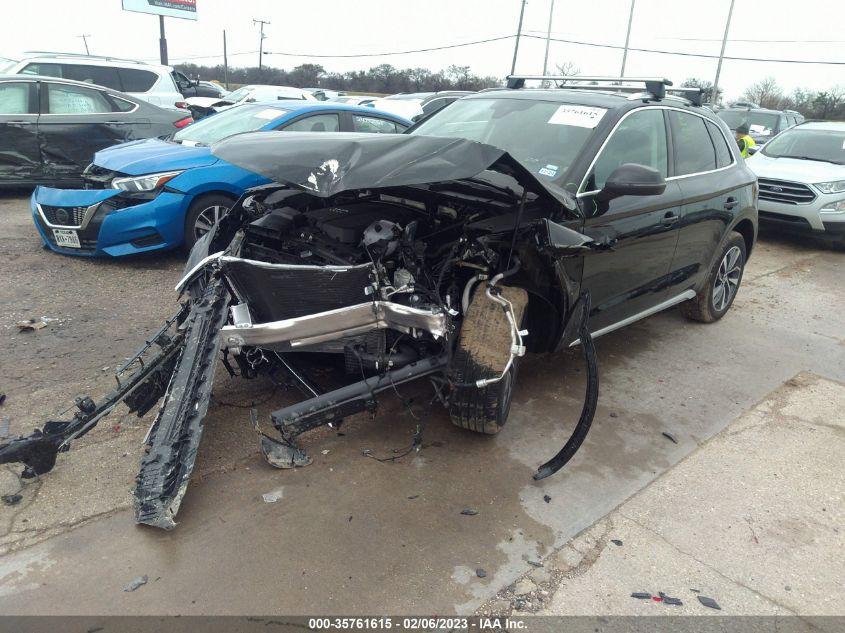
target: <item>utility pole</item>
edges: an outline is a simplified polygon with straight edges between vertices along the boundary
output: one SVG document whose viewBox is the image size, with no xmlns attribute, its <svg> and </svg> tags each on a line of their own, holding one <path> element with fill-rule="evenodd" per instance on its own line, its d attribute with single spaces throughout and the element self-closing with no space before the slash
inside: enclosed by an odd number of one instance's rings
<svg viewBox="0 0 845 633">
<path fill-rule="evenodd" d="M 264 24 L 270 24 L 270 22 L 268 21 L 253 19 L 253 24 L 260 24 L 260 33 L 259 56 L 259 64 L 258 62 L 259 73 L 261 72 L 263 60 L 263 40 L 265 39 L 264 30 Z"/>
<path fill-rule="evenodd" d="M 542 75 L 547 75 L 548 60 L 550 44 L 550 37 L 552 28 L 553 16 L 555 0 L 551 0 L 550 5 L 548 25 L 544 59 L 543 70 Z"/>
<path fill-rule="evenodd" d="M 520 43 L 521 31 L 523 23 L 524 11 L 526 3 L 526 0 L 522 0 L 521 8 L 519 18 L 518 29 L 516 37 L 514 52 L 511 71 L 511 75 L 515 74 L 514 73 L 517 59 L 519 44 Z"/>
<path fill-rule="evenodd" d="M 159 14 L 160 38 L 160 59 L 162 65 L 168 65 L 168 59 L 167 42 L 165 34 L 164 16 Z"/>
<path fill-rule="evenodd" d="M 87 37 L 88 37 L 92 36 L 89 34 L 82 34 L 76 37 L 83 39 L 84 45 L 85 47 L 86 55 L 90 55 L 89 47 L 88 46 L 87 41 Z"/>
<path fill-rule="evenodd" d="M 624 77 L 628 51 L 630 36 L 635 5 L 635 0 L 631 0 L 630 10 L 625 45 L 623 53 L 622 63 L 621 68 L 620 77 Z"/>
<path fill-rule="evenodd" d="M 731 0 L 720 53 L 718 61 L 717 68 L 711 99 L 712 102 L 715 106 L 719 100 L 719 82 L 722 64 L 729 32 L 735 0 Z"/>
<path fill-rule="evenodd" d="M 224 73 L 224 81 L 226 89 L 229 90 L 228 73 L 227 48 L 226 31 L 224 28 L 223 33 L 223 51 Z"/>
</svg>

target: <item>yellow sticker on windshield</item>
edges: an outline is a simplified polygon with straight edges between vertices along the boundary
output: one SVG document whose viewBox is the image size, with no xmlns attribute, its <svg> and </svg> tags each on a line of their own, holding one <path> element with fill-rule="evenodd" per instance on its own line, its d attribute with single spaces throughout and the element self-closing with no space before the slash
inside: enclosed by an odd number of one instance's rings
<svg viewBox="0 0 845 633">
<path fill-rule="evenodd" d="M 595 128 L 607 110 L 602 108 L 573 105 L 561 105 L 554 113 L 548 121 L 549 124 L 574 126 L 589 128 Z"/>
</svg>

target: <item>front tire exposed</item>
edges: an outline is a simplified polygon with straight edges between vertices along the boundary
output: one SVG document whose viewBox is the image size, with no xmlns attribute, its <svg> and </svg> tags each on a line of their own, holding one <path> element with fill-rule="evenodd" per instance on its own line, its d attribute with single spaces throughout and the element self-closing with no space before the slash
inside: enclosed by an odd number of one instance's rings
<svg viewBox="0 0 845 633">
<path fill-rule="evenodd" d="M 453 424 L 468 430 L 491 435 L 499 432 L 507 421 L 514 387 L 518 372 L 518 357 L 513 363 L 509 370 L 499 381 L 482 388 L 471 385 L 477 380 L 500 376 L 505 367 L 512 343 L 509 323 L 500 305 L 485 297 L 485 288 L 482 284 L 476 291 L 463 322 L 458 343 L 450 367 L 450 375 L 452 382 L 458 385 L 452 391 L 449 401 L 449 414 Z M 521 323 L 529 297 L 524 289 L 512 287 L 501 287 L 502 296 L 512 303 L 517 324 Z"/>
<path fill-rule="evenodd" d="M 700 322 L 711 323 L 720 319 L 728 312 L 735 298 L 741 282 L 746 261 L 746 247 L 744 239 L 738 232 L 732 231 L 717 260 L 710 272 L 703 286 L 694 299 L 681 304 L 682 313 L 688 318 Z"/>
</svg>

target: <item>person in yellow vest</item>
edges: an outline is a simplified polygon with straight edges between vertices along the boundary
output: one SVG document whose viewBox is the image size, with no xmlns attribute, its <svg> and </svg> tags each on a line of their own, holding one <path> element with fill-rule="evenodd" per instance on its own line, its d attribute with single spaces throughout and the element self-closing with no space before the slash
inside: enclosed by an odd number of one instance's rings
<svg viewBox="0 0 845 633">
<path fill-rule="evenodd" d="M 749 134 L 749 127 L 747 123 L 743 123 L 737 127 L 735 131 L 735 137 L 743 158 L 747 158 L 751 155 L 750 148 L 757 146 L 754 140 Z"/>
</svg>

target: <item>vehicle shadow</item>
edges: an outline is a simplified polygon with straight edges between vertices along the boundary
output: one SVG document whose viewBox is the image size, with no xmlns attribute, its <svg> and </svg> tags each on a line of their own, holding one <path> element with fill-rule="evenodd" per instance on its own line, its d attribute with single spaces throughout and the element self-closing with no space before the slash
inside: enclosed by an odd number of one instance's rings
<svg viewBox="0 0 845 633">
<path fill-rule="evenodd" d="M 777 227 L 766 226 L 761 224 L 759 228 L 758 239 L 776 245 L 785 246 L 808 251 L 822 251 L 843 252 L 843 249 L 835 244 L 830 239 L 825 239 L 811 235 L 807 235 L 786 231 Z"/>
</svg>

